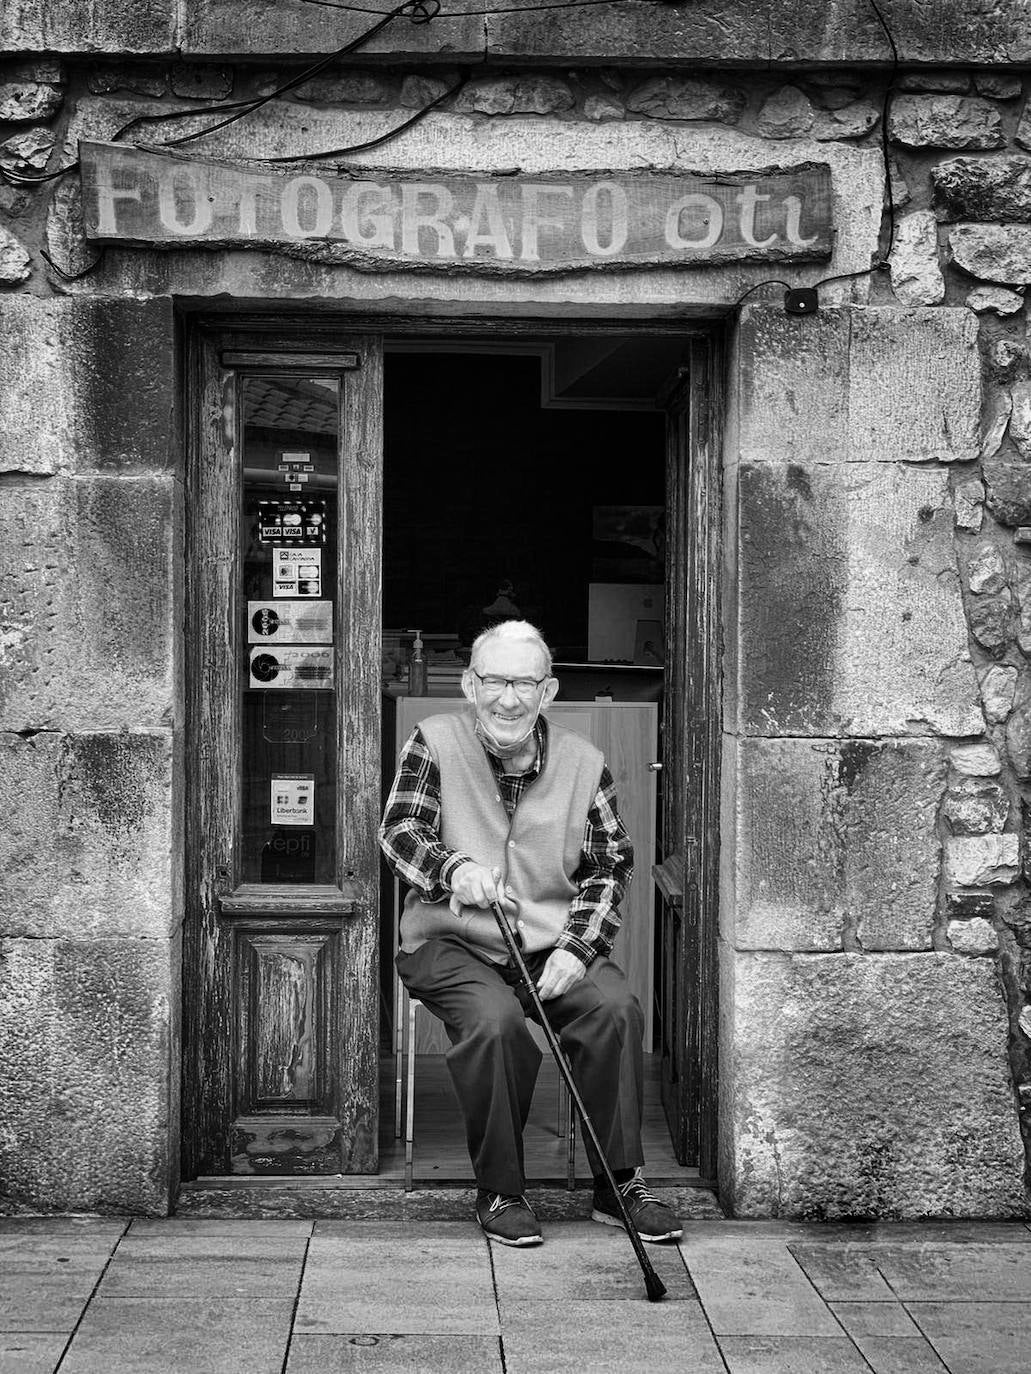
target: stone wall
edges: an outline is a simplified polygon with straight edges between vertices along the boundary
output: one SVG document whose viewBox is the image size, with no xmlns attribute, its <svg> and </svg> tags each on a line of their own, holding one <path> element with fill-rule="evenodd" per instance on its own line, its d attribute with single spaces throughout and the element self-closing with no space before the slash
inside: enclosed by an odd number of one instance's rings
<svg viewBox="0 0 1031 1374">
<path fill-rule="evenodd" d="M 760 286 L 737 316 L 734 303 L 767 275 L 760 266 L 523 283 L 370 274 L 262 253 L 96 251 L 82 239 L 74 176 L 37 188 L 0 185 L 0 303 L 8 339 L 2 494 L 11 590 L 0 625 L 6 754 L 13 795 L 33 794 L 6 843 L 5 968 L 18 992 L 6 1041 L 20 1083 L 0 1109 L 0 1161 L 12 1205 L 161 1207 L 172 1176 L 168 1055 L 176 932 L 173 678 L 177 496 L 170 296 L 335 302 L 347 310 L 734 317 L 725 499 L 728 553 L 722 932 L 722 1175 L 729 1203 L 746 1215 L 1013 1215 L 1025 1206 L 1018 1116 L 1031 1140 L 1031 912 L 1023 817 L 1031 776 L 1031 482 L 1031 371 L 1024 290 L 1031 276 L 1031 104 L 1017 62 L 1028 60 L 1012 6 L 986 6 L 950 36 L 946 6 L 886 6 L 904 30 L 888 120 L 895 241 L 888 268 L 822 284 L 817 318 L 787 317 L 778 285 Z M 755 167 L 822 159 L 832 166 L 838 239 L 831 264 L 795 270 L 798 285 L 870 268 L 882 211 L 883 49 L 858 7 L 838 6 L 818 37 L 796 16 L 819 70 L 776 57 L 781 70 L 684 69 L 674 43 L 664 64 L 615 24 L 608 65 L 489 65 L 401 139 L 353 159 L 364 166 L 488 168 Z M 109 138 L 136 115 L 177 112 L 179 120 L 145 126 L 149 138 L 197 128 L 189 109 L 269 91 L 288 71 L 227 58 L 224 5 L 187 6 L 193 50 L 218 60 L 162 60 L 161 5 L 147 10 L 154 29 L 95 42 L 138 55 L 81 61 L 82 37 L 23 43 L 72 55 L 7 63 L 0 73 L 0 165 L 24 172 L 62 165 L 78 136 Z M 381 134 L 445 91 L 458 69 L 406 59 L 339 67 L 193 148 L 225 156 L 303 154 Z M 82 988 L 93 1048 L 66 1110 L 58 1086 L 71 987 Z M 707 33 L 707 10 L 657 10 L 681 35 Z M 977 69 L 919 67 L 947 55 L 946 37 Z M 109 1133 L 75 1137 L 84 1101 Z M 556 18 L 549 54 L 574 41 Z M 46 1135 L 37 1109 L 49 1100 L 58 1124 Z"/>
</svg>

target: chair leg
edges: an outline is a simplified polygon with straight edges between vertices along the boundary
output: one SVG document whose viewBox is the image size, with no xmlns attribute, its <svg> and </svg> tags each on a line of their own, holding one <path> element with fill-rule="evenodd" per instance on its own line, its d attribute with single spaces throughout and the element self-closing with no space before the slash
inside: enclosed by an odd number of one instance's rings
<svg viewBox="0 0 1031 1374">
<path fill-rule="evenodd" d="M 409 998 L 408 1003 L 407 1032 L 407 1072 L 405 1126 L 405 1158 L 404 1187 L 406 1192 L 413 1190 L 414 1118 L 414 1101 L 416 1058 L 416 1015 L 420 1004 L 415 998 Z"/>
<path fill-rule="evenodd" d="M 398 977 L 396 981 L 394 1017 L 395 1085 L 395 1110 L 394 1133 L 395 1140 L 400 1139 L 403 1131 L 403 1076 L 404 1054 L 405 1022 L 407 1010 L 407 991 Z"/>
<path fill-rule="evenodd" d="M 567 1190 L 571 1192 L 576 1189 L 576 1115 L 569 1093 L 565 1090 L 566 1108 L 568 1115 L 567 1151 Z"/>
</svg>

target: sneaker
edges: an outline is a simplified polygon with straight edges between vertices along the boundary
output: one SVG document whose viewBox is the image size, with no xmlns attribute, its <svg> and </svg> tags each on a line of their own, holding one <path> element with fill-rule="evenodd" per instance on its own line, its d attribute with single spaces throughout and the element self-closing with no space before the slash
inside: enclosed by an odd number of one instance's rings
<svg viewBox="0 0 1031 1374">
<path fill-rule="evenodd" d="M 656 1242 L 679 1240 L 682 1235 L 682 1226 L 672 1210 L 650 1191 L 644 1179 L 642 1171 L 638 1166 L 631 1178 L 618 1186 L 630 1215 L 643 1241 Z M 608 1225 L 623 1226 L 623 1220 L 615 1197 L 606 1182 L 595 1186 L 593 1200 L 592 1220 Z"/>
<path fill-rule="evenodd" d="M 524 1197 L 516 1195 L 505 1195 L 480 1189 L 477 1196 L 476 1213 L 479 1224 L 489 1239 L 511 1246 L 528 1246 L 540 1244 L 543 1238 L 537 1218 Z"/>
</svg>

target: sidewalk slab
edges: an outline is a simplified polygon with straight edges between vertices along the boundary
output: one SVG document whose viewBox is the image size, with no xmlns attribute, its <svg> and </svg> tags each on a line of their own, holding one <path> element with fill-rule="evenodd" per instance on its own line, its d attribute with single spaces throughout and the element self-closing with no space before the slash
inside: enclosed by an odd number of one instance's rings
<svg viewBox="0 0 1031 1374">
<path fill-rule="evenodd" d="M 74 1328 L 103 1270 L 104 1261 L 96 1261 L 76 1267 L 66 1266 L 57 1272 L 46 1269 L 16 1269 L 6 1266 L 0 1278 L 0 1332 L 55 1332 L 70 1333 Z"/>
<path fill-rule="evenodd" d="M 545 1230 L 546 1240 L 542 1246 L 524 1249 L 493 1244 L 492 1257 L 498 1300 L 504 1312 L 506 1303 L 514 1301 L 562 1299 L 566 1301 L 639 1299 L 645 1296 L 644 1276 L 630 1241 L 623 1230 L 588 1221 Z M 645 1248 L 651 1264 L 667 1288 L 666 1303 L 694 1299 L 696 1295 L 677 1246 L 650 1245 Z"/>
<path fill-rule="evenodd" d="M 103 1278 L 98 1293 L 99 1299 L 152 1297 L 173 1298 L 247 1298 L 268 1297 L 294 1300 L 302 1271 L 302 1257 L 275 1258 L 271 1257 L 248 1258 L 232 1254 L 196 1256 L 124 1253 L 120 1246 Z"/>
<path fill-rule="evenodd" d="M 896 1301 L 836 1301 L 829 1304 L 831 1310 L 847 1334 L 854 1339 L 868 1336 L 890 1338 L 921 1338 L 921 1333 L 904 1306 Z"/>
<path fill-rule="evenodd" d="M 294 1335 L 285 1374 L 396 1374 L 427 1374 L 431 1371 L 443 1374 L 505 1374 L 497 1336 L 415 1335 L 367 1335 Z"/>
<path fill-rule="evenodd" d="M 828 1244 L 790 1244 L 788 1250 L 824 1300 L 847 1299 L 854 1301 L 896 1302 L 895 1295 L 878 1270 L 872 1247 L 851 1242 Z"/>
<path fill-rule="evenodd" d="M 1024 1302 L 915 1302 L 909 1305 L 910 1313 L 952 1374 L 1026 1374 L 1031 1362 L 1031 1307 L 1025 1294 Z"/>
<path fill-rule="evenodd" d="M 932 1244 L 919 1246 L 871 1246 L 871 1256 L 897 1297 L 903 1301 L 1027 1301 L 1031 1295 L 1031 1250 L 1023 1246 L 971 1244 L 961 1246 Z"/>
<path fill-rule="evenodd" d="M 697 1240 L 685 1238 L 680 1247 L 689 1272 L 716 1336 L 841 1337 L 841 1328 L 784 1244 L 752 1247 L 738 1239 Z M 746 1358 L 747 1347 L 742 1347 L 741 1359 Z"/>
<path fill-rule="evenodd" d="M 836 1337 L 818 1337 L 720 1336 L 719 1343 L 729 1374 L 869 1374 L 869 1367 L 849 1338 L 840 1335 Z"/>
<path fill-rule="evenodd" d="M 856 1344 L 875 1374 L 949 1374 L 933 1347 L 922 1336 L 917 1338 L 892 1338 L 865 1336 L 856 1339 Z"/>
<path fill-rule="evenodd" d="M 282 1239 L 298 1239 L 305 1240 L 311 1236 L 315 1223 L 311 1220 L 204 1219 L 191 1217 L 173 1217 L 163 1219 L 137 1218 L 132 1221 L 125 1237 L 134 1241 L 149 1237 L 185 1237 L 202 1238 L 223 1237 L 235 1240 L 257 1240 L 264 1243 Z"/>
<path fill-rule="evenodd" d="M 281 1374 L 289 1338 L 292 1302 L 265 1298 L 228 1302 L 170 1300 L 166 1298 L 112 1298 L 93 1301 L 61 1366 L 61 1374 L 187 1374 Z"/>
<path fill-rule="evenodd" d="M 696 1374 L 724 1374 L 724 1365 L 700 1304 L 694 1300 L 648 1302 L 642 1291 L 639 1301 L 581 1300 L 571 1302 L 566 1299 L 507 1301 L 502 1305 L 502 1332 L 506 1374 L 569 1374 L 570 1369 L 609 1374 L 656 1374 L 660 1371 L 684 1370 Z"/>
<path fill-rule="evenodd" d="M 382 1334 L 433 1334 L 498 1335 L 498 1319 L 486 1238 L 470 1234 L 469 1223 L 383 1223 L 331 1223 L 325 1228 L 317 1226 L 309 1248 L 295 1320 L 297 1333 Z"/>
<path fill-rule="evenodd" d="M 56 1367 L 67 1340 L 67 1335 L 51 1333 L 5 1333 L 0 1336 L 0 1374 L 51 1374 Z"/>
</svg>

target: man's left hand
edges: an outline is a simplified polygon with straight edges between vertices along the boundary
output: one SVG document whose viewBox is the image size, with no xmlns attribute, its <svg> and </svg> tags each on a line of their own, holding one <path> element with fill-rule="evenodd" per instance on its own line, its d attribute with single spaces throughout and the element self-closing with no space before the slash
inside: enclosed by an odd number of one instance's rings
<svg viewBox="0 0 1031 1374">
<path fill-rule="evenodd" d="M 554 949 L 545 964 L 537 984 L 538 993 L 544 1001 L 564 994 L 586 975 L 586 966 L 575 954 L 563 949 Z"/>
</svg>

